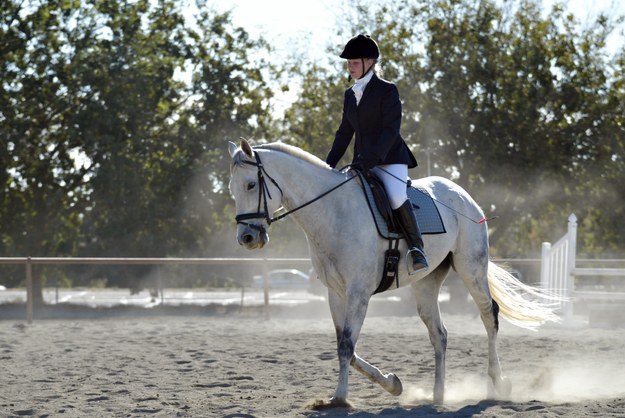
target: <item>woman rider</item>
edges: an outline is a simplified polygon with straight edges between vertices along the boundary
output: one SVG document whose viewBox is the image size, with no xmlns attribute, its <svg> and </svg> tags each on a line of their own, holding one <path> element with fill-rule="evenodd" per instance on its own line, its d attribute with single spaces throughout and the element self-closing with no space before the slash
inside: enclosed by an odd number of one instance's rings
<svg viewBox="0 0 625 418">
<path fill-rule="evenodd" d="M 355 84 L 345 91 L 342 120 L 338 129 L 331 149 L 325 161 L 334 169 L 355 135 L 353 165 L 358 165 L 365 170 L 369 170 L 381 180 L 387 193 L 394 215 L 400 226 L 408 244 L 412 262 L 411 274 L 427 269 L 428 265 L 423 248 L 423 242 L 411 203 L 408 199 L 406 184 L 402 179 L 408 179 L 408 168 L 417 167 L 417 161 L 400 134 L 402 108 L 397 87 L 392 83 L 378 77 L 375 72 L 375 66 L 380 54 L 377 43 L 370 36 L 360 34 L 347 42 L 340 57 L 346 59 L 349 73 Z"/>
</svg>

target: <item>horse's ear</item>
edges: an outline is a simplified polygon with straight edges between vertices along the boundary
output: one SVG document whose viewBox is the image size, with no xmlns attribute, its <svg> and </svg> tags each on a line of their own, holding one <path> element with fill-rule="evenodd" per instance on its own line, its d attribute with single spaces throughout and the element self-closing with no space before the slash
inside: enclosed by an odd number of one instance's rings
<svg viewBox="0 0 625 418">
<path fill-rule="evenodd" d="M 230 141 L 228 143 L 228 150 L 231 157 L 234 157 L 234 155 L 236 152 L 238 147 L 234 142 Z"/>
<path fill-rule="evenodd" d="M 253 158 L 253 151 L 251 146 L 247 140 L 245 138 L 241 137 L 240 140 L 241 138 L 240 146 L 245 155 L 249 157 L 249 158 Z"/>
</svg>

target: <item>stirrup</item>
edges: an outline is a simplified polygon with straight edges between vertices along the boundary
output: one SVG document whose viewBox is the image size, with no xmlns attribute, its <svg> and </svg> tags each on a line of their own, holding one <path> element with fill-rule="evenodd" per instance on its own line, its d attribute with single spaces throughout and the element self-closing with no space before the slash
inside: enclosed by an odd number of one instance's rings
<svg viewBox="0 0 625 418">
<path fill-rule="evenodd" d="M 427 271 L 429 268 L 426 257 L 423 251 L 418 248 L 412 248 L 408 250 L 406 255 L 407 269 L 410 275 L 414 275 L 418 273 L 423 271 Z M 412 252 L 417 252 L 421 255 L 424 262 L 417 265 L 415 269 L 412 256 Z"/>
</svg>

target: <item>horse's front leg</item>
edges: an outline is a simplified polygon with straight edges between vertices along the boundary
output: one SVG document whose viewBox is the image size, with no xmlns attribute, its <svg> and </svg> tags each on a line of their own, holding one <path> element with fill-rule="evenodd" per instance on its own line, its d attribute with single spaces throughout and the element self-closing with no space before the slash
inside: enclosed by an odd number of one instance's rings
<svg viewBox="0 0 625 418">
<path fill-rule="evenodd" d="M 403 386 L 400 379 L 393 373 L 384 374 L 377 368 L 358 356 L 355 352 L 351 363 L 352 367 L 368 378 L 371 381 L 378 384 L 392 395 L 399 396 L 403 391 Z"/>
<path fill-rule="evenodd" d="M 349 367 L 355 354 L 355 348 L 366 314 L 369 299 L 369 295 L 363 292 L 348 292 L 347 296 L 341 297 L 330 289 L 328 293 L 331 313 L 335 326 L 337 341 L 337 349 L 339 361 L 339 376 L 336 390 L 331 402 L 336 405 L 347 406 Z"/>
</svg>

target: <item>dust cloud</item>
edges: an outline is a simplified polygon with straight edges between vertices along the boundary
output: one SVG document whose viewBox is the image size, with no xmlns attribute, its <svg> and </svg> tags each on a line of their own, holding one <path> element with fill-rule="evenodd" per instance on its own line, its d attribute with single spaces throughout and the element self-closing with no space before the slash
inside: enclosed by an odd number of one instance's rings
<svg viewBox="0 0 625 418">
<path fill-rule="evenodd" d="M 512 370 L 508 375 L 512 382 L 512 394 L 507 398 L 494 398 L 498 400 L 517 402 L 525 402 L 536 401 L 552 404 L 581 402 L 622 397 L 625 393 L 625 367 L 622 362 L 601 361 L 600 357 L 581 357 L 555 363 L 542 367 L 532 368 L 526 371 Z M 476 403 L 490 398 L 488 393 L 489 381 L 485 373 L 463 374 L 455 377 L 451 372 L 446 386 L 445 397 L 445 402 L 456 407 Z M 410 404 L 432 402 L 432 397 L 431 387 L 409 385 L 404 389 L 403 401 Z"/>
</svg>

